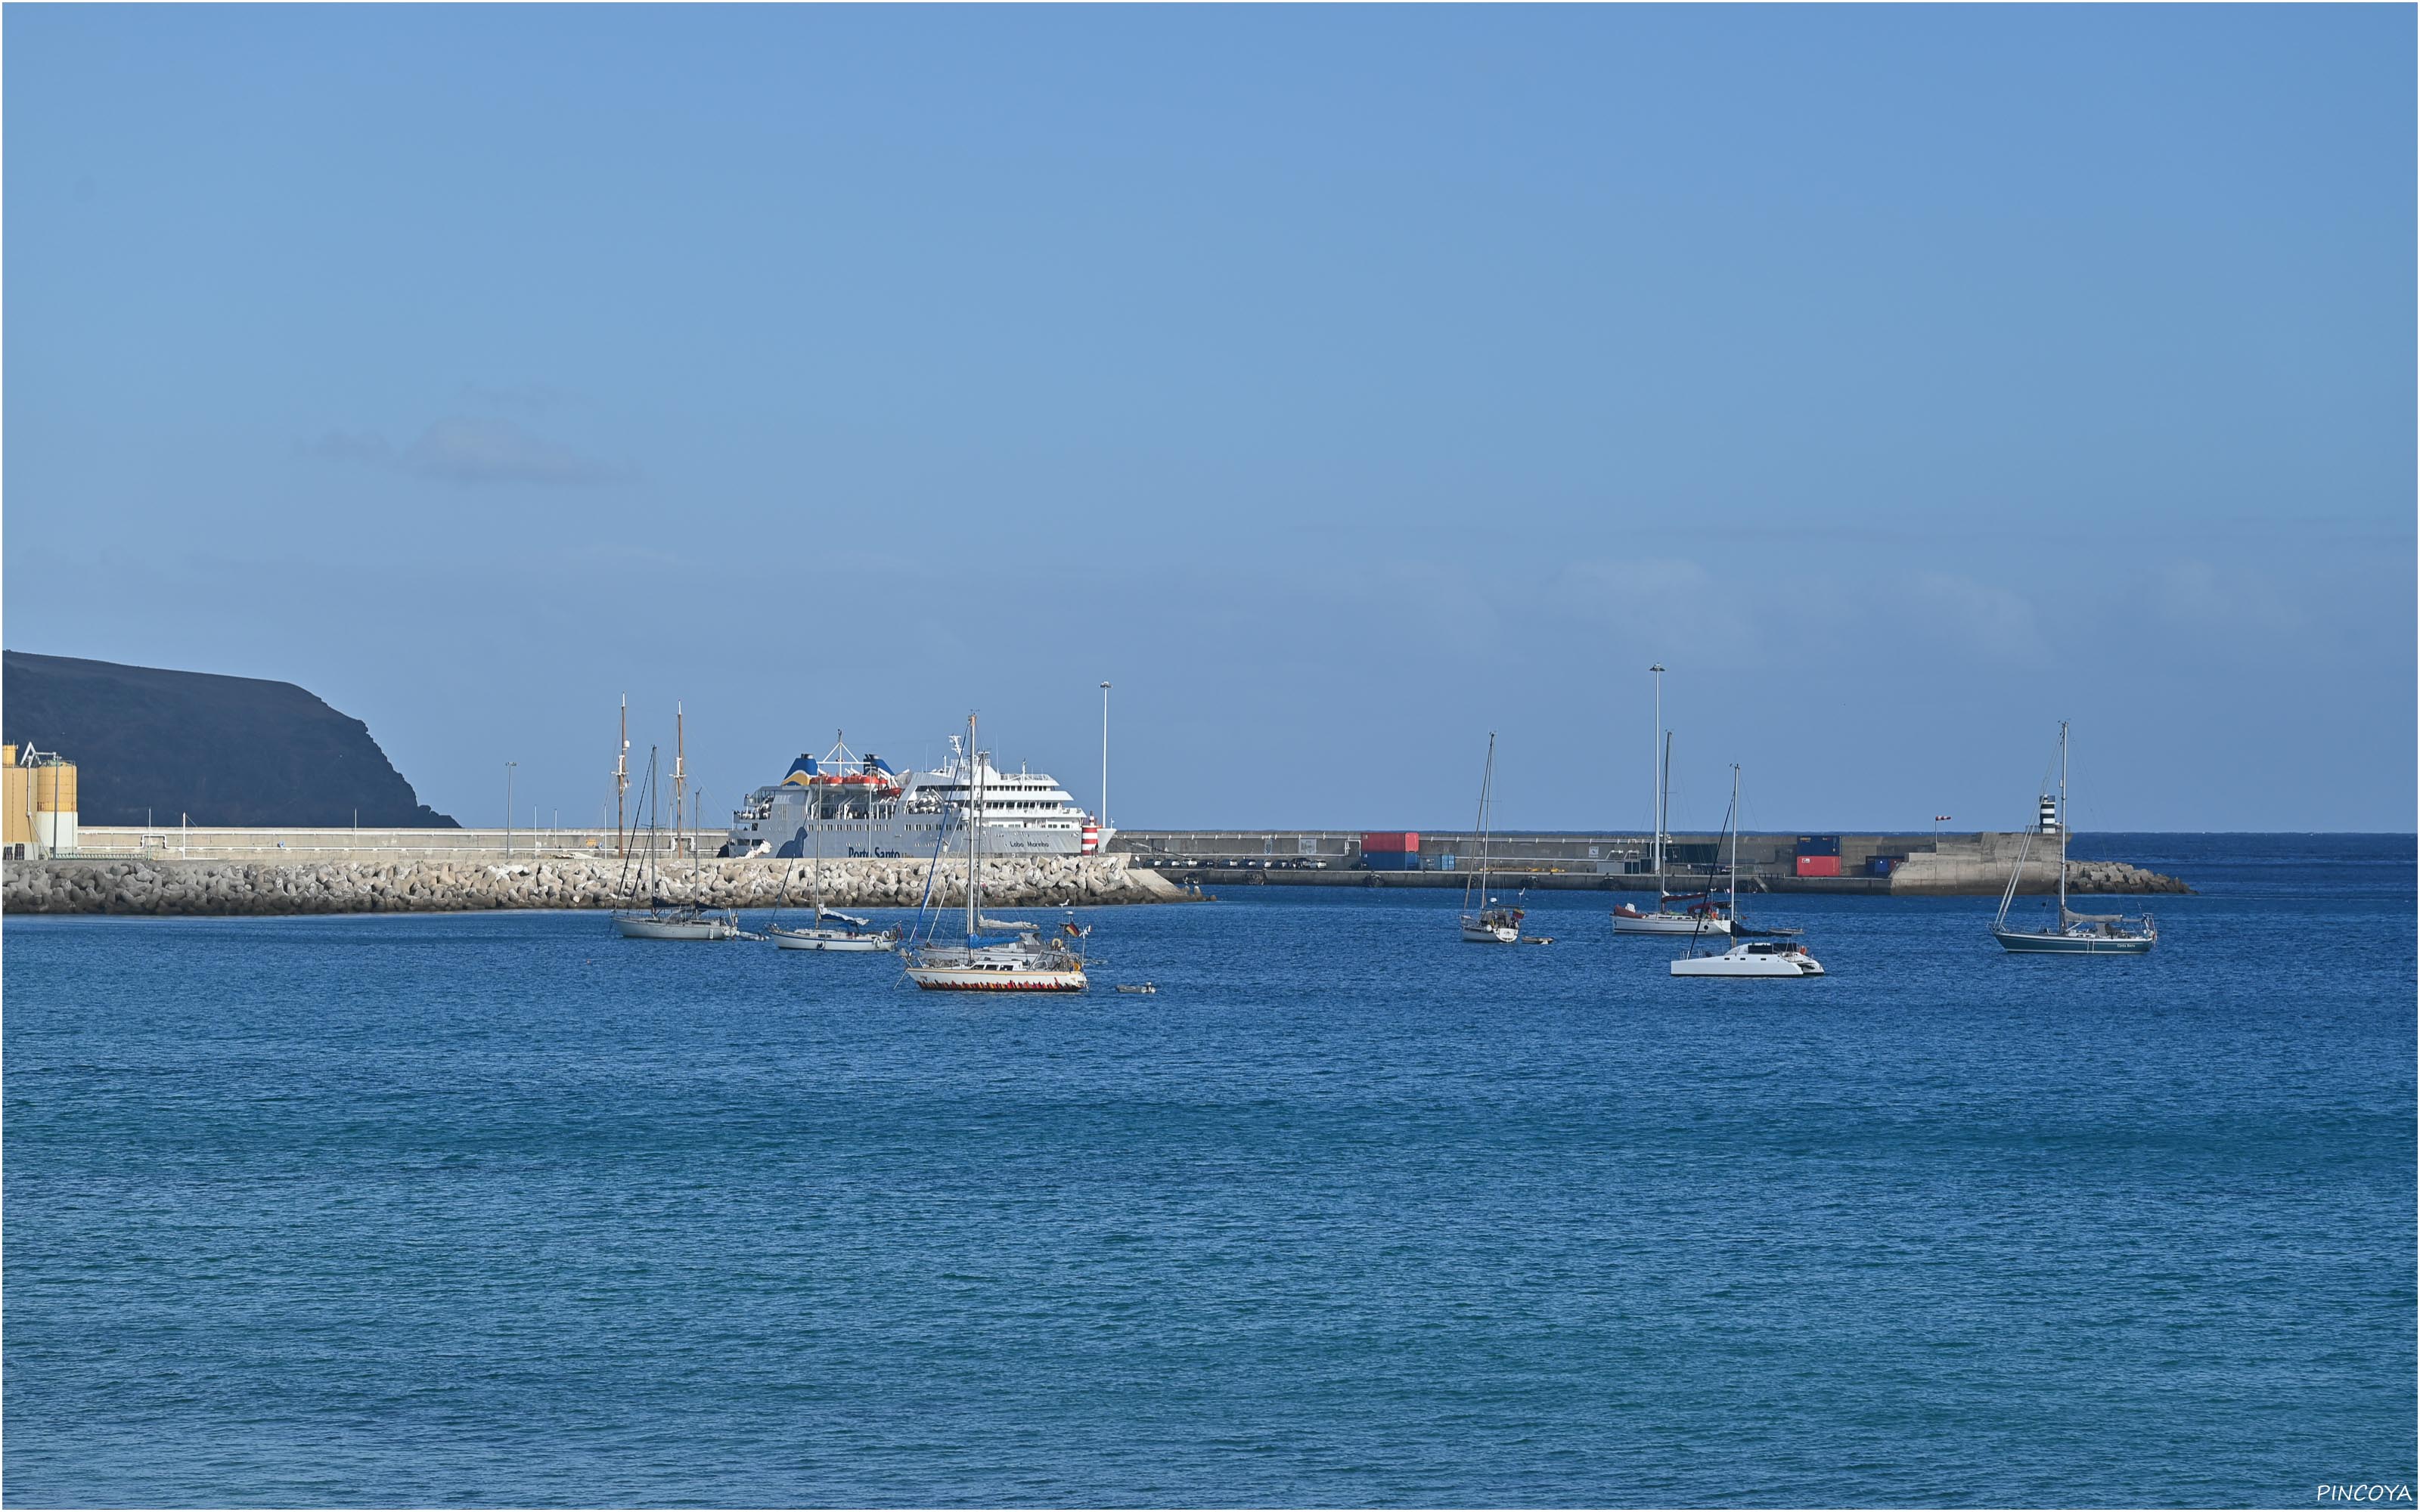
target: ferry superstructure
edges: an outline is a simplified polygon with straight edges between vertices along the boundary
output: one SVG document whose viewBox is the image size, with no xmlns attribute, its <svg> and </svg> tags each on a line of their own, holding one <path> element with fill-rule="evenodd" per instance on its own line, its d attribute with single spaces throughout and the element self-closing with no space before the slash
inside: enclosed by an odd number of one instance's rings
<svg viewBox="0 0 2420 1512">
<path fill-rule="evenodd" d="M 1046 774 L 1002 771 L 986 753 L 970 753 L 954 734 L 947 764 L 928 771 L 895 770 L 870 751 L 859 756 L 839 741 L 821 758 L 800 754 L 781 783 L 753 790 L 735 814 L 724 854 L 736 856 L 803 857 L 814 853 L 819 837 L 823 854 L 830 858 L 914 856 L 964 852 L 966 813 L 974 805 L 985 826 L 983 851 L 991 856 L 1085 855 L 1107 843 L 1108 836 L 1061 784 Z"/>
</svg>

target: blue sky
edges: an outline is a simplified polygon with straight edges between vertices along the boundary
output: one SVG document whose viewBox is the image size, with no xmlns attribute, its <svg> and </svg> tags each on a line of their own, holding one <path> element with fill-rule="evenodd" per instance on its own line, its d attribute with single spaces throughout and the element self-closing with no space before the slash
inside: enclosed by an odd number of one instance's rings
<svg viewBox="0 0 2420 1512">
<path fill-rule="evenodd" d="M 1099 680 L 1117 683 L 1112 816 L 1126 825 L 1466 825 L 1487 731 L 1500 732 L 1499 822 L 1517 827 L 1637 826 L 1649 808 L 1649 662 L 1663 661 L 1683 826 L 1719 823 L 1730 761 L 1745 767 L 1751 827 L 1926 828 L 2021 823 L 2060 718 L 2073 719 L 2086 828 L 2412 828 L 2414 817 L 2414 14 L 2409 8 L 671 8 L 9 7 L 5 15 L 5 637 L 10 648 L 293 680 L 365 720 L 426 800 L 473 824 L 498 821 L 507 758 L 522 807 L 592 823 L 608 795 L 616 697 L 631 695 L 642 754 L 685 700 L 700 779 L 718 807 L 832 737 L 916 758 L 976 707 L 1002 751 L 1096 793 Z"/>
</svg>

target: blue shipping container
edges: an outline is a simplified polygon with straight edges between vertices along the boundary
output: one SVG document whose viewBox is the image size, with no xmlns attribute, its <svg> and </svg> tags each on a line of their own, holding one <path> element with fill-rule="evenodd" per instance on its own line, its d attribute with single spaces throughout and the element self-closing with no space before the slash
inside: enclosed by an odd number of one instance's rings
<svg viewBox="0 0 2420 1512">
<path fill-rule="evenodd" d="M 1885 877 L 1889 876 L 1904 857 L 1885 856 L 1874 856 L 1869 858 L 1868 864 L 1869 875 Z"/>
<path fill-rule="evenodd" d="M 1801 836 L 1797 838 L 1796 856 L 1837 856 L 1840 854 L 1840 839 L 1838 835 L 1823 836 Z"/>
<path fill-rule="evenodd" d="M 1363 852 L 1362 862 L 1364 869 L 1375 872 L 1416 872 L 1421 870 L 1420 856 L 1416 852 Z"/>
</svg>

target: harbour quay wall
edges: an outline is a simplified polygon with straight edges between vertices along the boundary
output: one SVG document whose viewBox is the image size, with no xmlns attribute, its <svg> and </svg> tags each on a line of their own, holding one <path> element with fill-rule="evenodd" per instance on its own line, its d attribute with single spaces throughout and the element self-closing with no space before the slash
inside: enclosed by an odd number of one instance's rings
<svg viewBox="0 0 2420 1512">
<path fill-rule="evenodd" d="M 74 853 L 81 857 L 281 862 L 487 861 L 582 856 L 618 857 L 622 845 L 636 851 L 644 845 L 644 834 L 619 835 L 613 828 L 418 828 L 181 826 L 172 824 L 159 827 L 81 825 Z M 686 859 L 693 856 L 712 856 L 727 837 L 722 830 L 708 827 L 659 832 L 657 838 L 658 854 Z"/>
<path fill-rule="evenodd" d="M 6 863 L 0 904 L 8 913 L 216 916 L 539 909 L 606 909 L 625 905 L 635 876 L 612 857 L 571 856 L 508 861 L 276 862 L 78 857 Z M 1183 901 L 1192 895 L 1168 879 L 1112 856 L 986 859 L 983 872 L 984 902 L 1002 908 L 1094 905 Z M 710 859 L 659 866 L 653 892 L 668 902 L 716 909 L 801 907 L 810 893 L 812 867 L 806 862 Z M 913 907 L 925 896 L 927 868 L 935 869 L 931 895 L 940 905 L 964 904 L 967 863 L 946 859 L 827 861 L 821 881 L 825 903 L 839 907 Z"/>
<path fill-rule="evenodd" d="M 1885 895 L 1998 895 L 2023 855 L 2022 893 L 2055 893 L 2059 883 L 2056 837 L 2001 832 L 1971 834 L 1840 834 L 1823 837 L 1838 843 L 1838 875 L 1800 875 L 1797 834 L 1744 834 L 1738 838 L 1742 890 Z M 1361 854 L 1362 832 L 1326 830 L 1121 830 L 1110 852 L 1189 886 L 1251 884 L 1329 886 L 1463 887 L 1477 864 L 1481 838 L 1474 832 L 1422 832 L 1409 860 L 1374 871 Z M 1488 870 L 1511 887 L 1653 893 L 1658 885 L 1652 837 L 1632 833 L 1504 832 L 1487 837 Z M 1730 850 L 1727 836 L 1686 833 L 1668 836 L 1664 883 L 1675 892 L 1722 887 L 1727 879 Z M 2103 893 L 2180 893 L 2192 891 L 2184 882 L 2121 862 L 2071 860 L 2069 867 L 2070 890 Z"/>
</svg>

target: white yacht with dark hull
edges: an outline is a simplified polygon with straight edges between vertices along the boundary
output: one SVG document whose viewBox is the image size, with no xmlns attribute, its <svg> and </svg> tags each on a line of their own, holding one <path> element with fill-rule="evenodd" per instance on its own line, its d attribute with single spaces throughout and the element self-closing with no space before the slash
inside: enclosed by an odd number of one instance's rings
<svg viewBox="0 0 2420 1512">
<path fill-rule="evenodd" d="M 962 854 L 968 845 L 964 823 L 970 807 L 981 815 L 983 851 L 993 856 L 1051 856 L 1086 854 L 1109 837 L 1058 781 L 1045 774 L 1001 771 L 985 752 L 970 756 L 959 736 L 953 735 L 948 764 L 929 771 L 895 770 L 870 751 L 860 756 L 839 742 L 821 758 L 801 753 L 780 784 L 757 788 L 735 812 L 724 855 L 805 858 L 818 850 L 834 858 L 893 857 L 930 855 L 938 842 L 945 854 Z"/>
<path fill-rule="evenodd" d="M 2136 916 L 2077 913 L 2069 906 L 2068 872 L 2068 721 L 2060 721 L 2057 794 L 2041 795 L 2038 829 L 2057 834 L 2059 851 L 2056 917 L 2032 927 L 2010 927 L 2009 914 L 2023 877 L 2035 831 L 2027 831 L 1991 932 L 2003 949 L 2011 953 L 2080 955 L 2147 955 L 2158 943 L 2157 922 L 2149 913 Z"/>
</svg>

